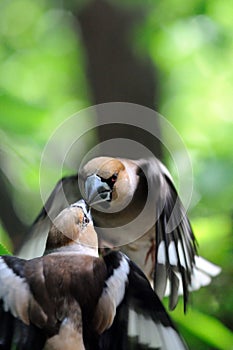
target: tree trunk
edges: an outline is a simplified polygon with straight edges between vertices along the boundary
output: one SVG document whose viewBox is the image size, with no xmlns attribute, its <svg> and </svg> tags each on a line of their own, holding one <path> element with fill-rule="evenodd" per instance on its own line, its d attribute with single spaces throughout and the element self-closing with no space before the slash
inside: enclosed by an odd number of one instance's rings
<svg viewBox="0 0 233 350">
<path fill-rule="evenodd" d="M 156 75 L 156 70 L 149 57 L 141 57 L 134 52 L 132 34 L 134 28 L 142 23 L 146 16 L 136 6 L 128 7 L 120 6 L 109 1 L 94 0 L 84 7 L 81 12 L 76 13 L 79 22 L 81 27 L 83 41 L 86 52 L 87 75 L 90 83 L 92 94 L 93 102 L 97 104 L 105 102 L 129 102 L 155 109 L 158 107 L 159 95 L 158 90 L 158 79 Z M 138 128 L 134 128 L 125 124 L 115 125 L 100 126 L 98 130 L 100 142 L 104 141 L 108 139 L 121 138 L 132 139 L 132 134 L 134 140 L 143 144 L 151 150 L 157 157 L 161 158 L 162 154 L 162 148 L 160 142 L 153 136 Z M 158 121 L 156 118 L 153 122 L 157 125 L 158 135 L 159 133 L 159 126 Z M 100 124 L 102 121 L 100 113 L 98 116 Z"/>
</svg>

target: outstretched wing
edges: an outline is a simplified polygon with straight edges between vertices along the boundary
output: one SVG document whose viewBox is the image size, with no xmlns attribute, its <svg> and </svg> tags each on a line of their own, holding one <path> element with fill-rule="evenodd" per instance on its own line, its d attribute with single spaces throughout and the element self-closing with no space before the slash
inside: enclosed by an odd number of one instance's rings
<svg viewBox="0 0 233 350">
<path fill-rule="evenodd" d="M 172 182 L 166 174 L 163 174 L 163 191 L 164 201 L 159 201 L 157 205 L 157 220 L 155 225 L 156 231 L 156 261 L 154 277 L 155 290 L 161 298 L 165 294 L 168 280 L 170 285 L 169 300 L 169 305 L 170 309 L 174 309 L 177 303 L 178 299 L 180 284 L 181 284 L 185 310 L 188 300 L 188 293 L 191 282 L 192 275 L 195 263 L 196 247 L 196 241 L 189 221 L 184 208 L 179 198 L 175 188 Z"/>
<path fill-rule="evenodd" d="M 112 326 L 100 336 L 99 345 L 99 350 L 114 349 L 119 349 L 123 350 L 136 349 L 166 350 L 170 349 L 179 350 L 183 350 L 188 349 L 165 310 L 161 302 L 155 293 L 146 277 L 140 269 L 130 260 L 123 254 L 119 252 L 112 252 L 104 258 L 108 269 L 111 273 L 107 282 L 107 286 L 110 277 L 112 289 L 116 280 L 115 286 L 119 286 L 117 279 L 124 276 L 128 267 L 127 279 L 121 289 L 124 295 L 116 310 L 116 314 Z M 125 269 L 120 273 L 121 268 Z M 118 274 L 113 272 L 118 270 Z M 124 277 L 121 281 L 124 281 Z"/>
<path fill-rule="evenodd" d="M 28 285 L 24 277 L 24 270 L 25 260 L 20 259 L 8 256 L 2 256 L 0 259 L 0 349 L 6 350 L 19 349 L 27 350 L 31 349 L 42 350 L 46 339 L 42 330 L 30 323 L 29 318 L 29 306 L 32 302 L 33 298 Z"/>
<path fill-rule="evenodd" d="M 35 220 L 30 229 L 25 239 L 25 241 L 17 255 L 23 258 L 30 259 L 38 256 L 42 256 L 45 249 L 45 245 L 49 229 L 51 225 L 51 221 L 64 209 L 69 205 L 75 202 L 81 198 L 78 183 L 78 175 L 72 175 L 74 176 L 65 177 L 59 181 L 53 190 L 41 211 Z"/>
<path fill-rule="evenodd" d="M 156 159 L 140 160 L 136 163 L 142 168 L 147 180 L 149 191 L 154 189 L 155 194 L 154 201 L 155 229 L 155 242 L 154 247 L 155 251 L 154 280 L 154 286 L 156 294 L 162 299 L 164 295 L 169 295 L 169 309 L 174 309 L 178 301 L 178 296 L 183 293 L 184 310 L 186 310 L 188 299 L 189 291 L 197 289 L 210 283 L 212 277 L 216 276 L 221 270 L 219 267 L 197 256 L 197 246 L 195 237 L 185 209 L 179 197 L 170 174 L 164 165 Z"/>
</svg>

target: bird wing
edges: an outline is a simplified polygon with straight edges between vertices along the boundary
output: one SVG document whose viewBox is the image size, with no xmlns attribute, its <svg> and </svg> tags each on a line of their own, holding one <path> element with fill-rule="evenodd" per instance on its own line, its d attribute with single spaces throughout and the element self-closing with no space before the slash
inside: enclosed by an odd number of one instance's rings
<svg viewBox="0 0 233 350">
<path fill-rule="evenodd" d="M 29 310 L 32 305 L 40 312 L 41 311 L 38 305 L 34 299 L 24 275 L 24 268 L 26 261 L 15 257 L 7 256 L 1 256 L 0 259 L 0 348 L 5 350 L 18 349 L 23 349 L 27 350 L 31 349 L 40 350 L 43 348 L 45 341 L 45 335 L 41 329 L 30 323 Z"/>
<path fill-rule="evenodd" d="M 196 243 L 191 226 L 183 206 L 179 198 L 171 177 L 167 169 L 157 159 L 143 159 L 133 161 L 138 167 L 139 184 L 147 182 L 149 187 L 144 189 L 151 195 L 149 206 L 144 218 L 137 226 L 141 233 L 145 220 L 151 228 L 150 233 L 144 235 L 133 242 L 134 230 L 127 231 L 125 237 L 132 243 L 121 248 L 129 257 L 139 265 L 148 276 L 153 275 L 155 290 L 160 299 L 165 295 L 169 295 L 169 305 L 170 309 L 174 309 L 178 301 L 178 295 L 184 294 L 184 309 L 186 308 L 189 290 L 194 290 L 209 283 L 212 277 L 216 276 L 220 272 L 220 268 L 196 256 Z M 18 255 L 25 258 L 30 258 L 42 255 L 45 247 L 46 238 L 53 218 L 70 203 L 77 201 L 81 197 L 78 185 L 78 175 L 75 175 L 61 179 L 57 184 L 31 228 L 26 240 Z M 115 237 L 104 237 L 111 247 L 111 240 Z M 95 216 L 93 211 L 94 220 L 97 222 L 98 217 Z M 154 242 L 153 246 L 150 242 L 151 238 Z M 140 194 L 136 201 L 141 199 Z"/>
<path fill-rule="evenodd" d="M 148 280 L 142 271 L 126 256 L 122 253 L 118 252 L 112 252 L 104 257 L 109 273 L 108 279 L 106 282 L 106 288 L 103 294 L 105 298 L 109 288 L 111 287 L 110 297 L 118 298 L 116 313 L 114 320 L 110 328 L 101 334 L 99 341 L 99 350 L 112 349 L 119 349 L 124 350 L 133 349 L 168 350 L 172 349 L 177 350 L 181 350 L 188 349 L 165 310 L 161 302 L 153 290 Z M 117 293 L 114 293 L 115 286 Z"/>
<path fill-rule="evenodd" d="M 32 225 L 28 233 L 22 246 L 17 255 L 23 258 L 30 259 L 39 256 L 43 255 L 45 249 L 45 245 L 49 229 L 51 225 L 51 221 L 64 209 L 70 204 L 75 202 L 81 198 L 78 183 L 78 175 L 72 175 L 74 176 L 65 177 L 59 180 L 46 202 L 44 206 Z"/>
<path fill-rule="evenodd" d="M 184 312 L 186 309 L 189 292 L 198 289 L 202 286 L 206 286 L 211 282 L 211 278 L 219 274 L 222 269 L 201 257 L 197 256 L 197 243 L 186 211 L 179 197 L 170 174 L 166 168 L 161 162 L 150 160 L 147 164 L 147 176 L 152 183 L 156 183 L 155 177 L 158 177 L 158 171 L 153 171 L 156 167 L 160 169 L 160 187 L 159 196 L 156 202 L 155 245 L 154 287 L 157 294 L 161 299 L 165 295 L 169 295 L 169 309 L 174 309 L 178 301 L 178 295 L 183 294 Z"/>
<path fill-rule="evenodd" d="M 191 277 L 195 263 L 196 247 L 196 241 L 187 214 L 177 193 L 170 174 L 163 164 L 156 160 L 150 159 L 148 160 L 142 160 L 138 162 L 139 166 L 143 168 L 143 171 L 147 179 L 149 188 L 153 188 L 153 184 L 159 183 L 159 190 L 155 202 L 155 256 L 154 279 L 154 287 L 157 294 L 161 299 L 165 294 L 169 284 L 169 305 L 170 309 L 174 309 L 178 301 L 178 297 L 181 285 L 185 310 L 188 299 L 188 292 L 191 285 Z"/>
</svg>

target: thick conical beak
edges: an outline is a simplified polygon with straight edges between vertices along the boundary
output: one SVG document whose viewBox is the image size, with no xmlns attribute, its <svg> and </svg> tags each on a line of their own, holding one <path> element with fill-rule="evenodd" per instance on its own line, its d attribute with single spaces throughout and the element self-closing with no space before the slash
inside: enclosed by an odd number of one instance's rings
<svg viewBox="0 0 233 350">
<path fill-rule="evenodd" d="M 95 174 L 88 177 L 87 178 L 85 182 L 85 191 L 86 201 L 89 205 L 93 205 L 102 202 L 107 201 L 111 199 L 111 194 L 112 190 L 106 182 L 102 181 L 100 177 Z"/>
<path fill-rule="evenodd" d="M 71 207 L 78 207 L 82 208 L 83 211 L 90 221 L 92 222 L 92 218 L 89 205 L 82 199 L 72 204 Z"/>
</svg>

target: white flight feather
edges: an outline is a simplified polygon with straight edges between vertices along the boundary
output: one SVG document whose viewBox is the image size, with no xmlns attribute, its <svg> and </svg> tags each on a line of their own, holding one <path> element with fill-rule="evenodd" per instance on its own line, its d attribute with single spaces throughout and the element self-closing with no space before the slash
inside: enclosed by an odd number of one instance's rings
<svg viewBox="0 0 233 350">
<path fill-rule="evenodd" d="M 187 349 L 187 348 L 182 341 L 178 333 L 171 327 L 166 327 L 161 324 L 158 324 L 157 327 L 162 340 L 162 343 L 161 350 L 183 350 Z"/>
<path fill-rule="evenodd" d="M 158 248 L 157 259 L 158 263 L 166 265 L 166 258 L 165 243 L 164 241 L 160 241 L 162 242 L 160 243 Z"/>
<path fill-rule="evenodd" d="M 149 349 L 151 347 L 160 348 L 162 344 L 161 339 L 156 323 L 154 323 L 152 319 L 148 318 L 145 318 L 142 314 L 138 313 L 133 309 L 129 308 L 128 323 L 128 336 L 134 338 L 135 336 L 138 340 L 139 344 L 143 345 L 147 345 Z"/>
<path fill-rule="evenodd" d="M 186 267 L 185 258 L 181 242 L 180 241 L 179 239 L 178 244 L 178 253 L 180 261 L 180 263 L 185 269 Z"/>
<path fill-rule="evenodd" d="M 221 268 L 218 266 L 214 264 L 209 261 L 208 261 L 202 257 L 198 256 L 195 256 L 195 262 L 196 268 L 202 271 L 212 277 L 214 277 L 220 273 L 221 272 Z"/>
<path fill-rule="evenodd" d="M 175 245 L 174 241 L 171 241 L 168 248 L 169 261 L 171 265 L 177 266 L 178 264 L 177 254 Z"/>
<path fill-rule="evenodd" d="M 123 255 L 122 258 L 120 262 L 120 266 L 116 269 L 114 269 L 113 275 L 104 283 L 108 286 L 104 290 L 114 302 L 116 306 L 116 307 L 120 304 L 124 297 L 125 291 L 125 285 L 128 280 L 129 268 L 130 270 L 129 265 L 127 260 Z"/>
<path fill-rule="evenodd" d="M 160 322 L 155 322 L 150 318 L 145 318 L 142 314 L 138 313 L 133 309 L 129 308 L 128 325 L 128 336 L 133 338 L 137 338 L 138 343 L 145 346 L 149 349 L 153 349 L 170 350 L 172 349 L 177 350 L 182 350 L 186 349 L 177 332 L 173 328 L 169 326 L 165 327 Z"/>
<path fill-rule="evenodd" d="M 193 270 L 191 276 L 191 284 L 189 287 L 189 291 L 193 291 L 197 290 L 202 287 L 207 285 L 211 283 L 211 278 L 216 276 L 217 275 L 221 272 L 221 268 L 218 266 L 212 263 L 201 257 L 197 256 L 195 256 L 195 265 L 193 266 Z M 178 294 L 181 295 L 183 294 L 181 273 L 176 272 L 176 276 L 178 277 L 179 281 L 179 287 Z M 170 295 L 170 281 L 168 280 L 165 293 L 165 297 Z"/>
<path fill-rule="evenodd" d="M 24 323 L 29 324 L 28 314 L 29 302 L 31 295 L 28 285 L 24 278 L 17 276 L 7 265 L 1 257 L 0 260 L 0 297 L 3 301 L 4 311 L 10 311 L 14 317 L 21 319 Z"/>
</svg>

